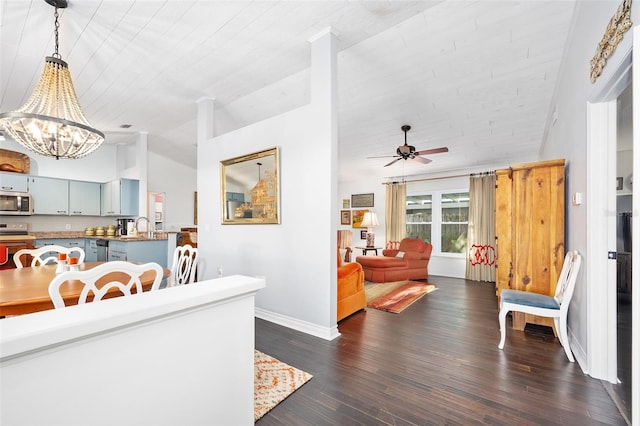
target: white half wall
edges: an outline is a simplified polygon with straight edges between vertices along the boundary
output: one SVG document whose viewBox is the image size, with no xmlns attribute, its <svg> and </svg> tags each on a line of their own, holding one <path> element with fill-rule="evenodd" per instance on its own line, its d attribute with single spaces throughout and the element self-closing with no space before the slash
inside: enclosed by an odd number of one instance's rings
<svg viewBox="0 0 640 426">
<path fill-rule="evenodd" d="M 118 424 L 155 425 L 201 425 L 205 424 L 244 425 L 253 424 L 254 384 L 254 341 L 255 337 L 254 296 L 264 285 L 264 281 L 249 277 L 233 276 L 130 296 L 7 318 L 0 321 L 0 370 L 1 378 L 0 423 L 8 425 L 114 425 Z"/>
</svg>

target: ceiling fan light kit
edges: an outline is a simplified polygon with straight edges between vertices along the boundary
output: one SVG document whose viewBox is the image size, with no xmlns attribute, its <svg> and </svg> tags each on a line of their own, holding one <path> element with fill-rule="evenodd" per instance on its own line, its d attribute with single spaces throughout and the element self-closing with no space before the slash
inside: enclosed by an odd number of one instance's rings
<svg viewBox="0 0 640 426">
<path fill-rule="evenodd" d="M 78 101 L 67 64 L 58 52 L 58 8 L 67 8 L 67 0 L 44 0 L 55 8 L 55 53 L 45 58 L 45 65 L 38 83 L 28 101 L 16 111 L 0 114 L 0 124 L 12 138 L 31 151 L 49 157 L 73 159 L 84 157 L 97 149 L 104 140 L 104 133 L 92 127 L 84 115 Z"/>
<path fill-rule="evenodd" d="M 448 147 L 443 147 L 418 151 L 417 151 L 414 145 L 408 145 L 407 140 L 407 132 L 411 129 L 411 125 L 404 125 L 400 128 L 404 133 L 404 145 L 397 146 L 396 155 L 390 156 L 396 158 L 383 166 L 385 167 L 389 166 L 400 160 L 412 160 L 424 164 L 428 164 L 432 162 L 432 160 L 421 156 L 424 155 L 448 152 Z M 371 158 L 381 158 L 379 157 L 368 157 Z"/>
</svg>

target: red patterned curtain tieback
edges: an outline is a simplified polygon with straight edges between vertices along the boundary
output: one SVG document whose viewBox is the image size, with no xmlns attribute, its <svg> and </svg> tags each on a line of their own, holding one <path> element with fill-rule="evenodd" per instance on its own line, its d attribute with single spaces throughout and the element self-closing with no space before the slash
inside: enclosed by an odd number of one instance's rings
<svg viewBox="0 0 640 426">
<path fill-rule="evenodd" d="M 477 245 L 473 244 L 469 250 L 469 261 L 472 266 L 485 265 L 491 266 L 495 264 L 495 250 L 493 246 L 489 245 Z"/>
</svg>

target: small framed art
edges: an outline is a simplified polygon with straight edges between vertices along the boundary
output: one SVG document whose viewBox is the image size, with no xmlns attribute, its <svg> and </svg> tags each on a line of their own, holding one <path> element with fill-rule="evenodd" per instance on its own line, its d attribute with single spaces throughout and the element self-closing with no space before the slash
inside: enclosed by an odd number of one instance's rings
<svg viewBox="0 0 640 426">
<path fill-rule="evenodd" d="M 341 210 L 340 214 L 341 220 L 341 225 L 347 225 L 351 224 L 351 211 L 349 210 Z"/>
</svg>

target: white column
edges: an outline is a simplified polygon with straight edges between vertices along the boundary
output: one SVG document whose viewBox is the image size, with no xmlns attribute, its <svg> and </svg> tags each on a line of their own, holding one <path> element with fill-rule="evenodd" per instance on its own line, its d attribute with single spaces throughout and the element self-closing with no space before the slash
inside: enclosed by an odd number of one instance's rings
<svg viewBox="0 0 640 426">
<path fill-rule="evenodd" d="M 335 31 L 329 27 L 310 39 L 311 47 L 311 63 L 310 80 L 311 106 L 316 137 L 314 149 L 314 158 L 329 166 L 321 172 L 321 176 L 317 176 L 318 181 L 330 182 L 330 185 L 322 185 L 315 188 L 317 198 L 331 201 L 317 208 L 321 210 L 320 217 L 326 218 L 325 222 L 316 226 L 316 231 L 321 235 L 330 235 L 330 239 L 320 239 L 322 246 L 317 248 L 319 253 L 325 256 L 327 264 L 331 265 L 331 284 L 327 290 L 326 298 L 320 299 L 327 302 L 326 310 L 327 314 L 326 327 L 334 327 L 337 333 L 336 321 L 337 303 L 337 266 L 335 260 L 336 256 L 338 219 L 337 190 L 337 128 L 338 124 L 337 117 L 338 102 L 337 81 L 337 44 Z"/>
<path fill-rule="evenodd" d="M 148 144 L 148 131 L 141 131 L 137 133 L 136 146 L 137 167 L 139 172 L 139 216 L 147 216 L 147 199 L 148 177 L 148 154 L 147 150 Z"/>
<path fill-rule="evenodd" d="M 215 100 L 211 98 L 201 98 L 196 101 L 197 105 L 197 141 L 198 145 L 214 137 L 214 104 Z"/>
</svg>

